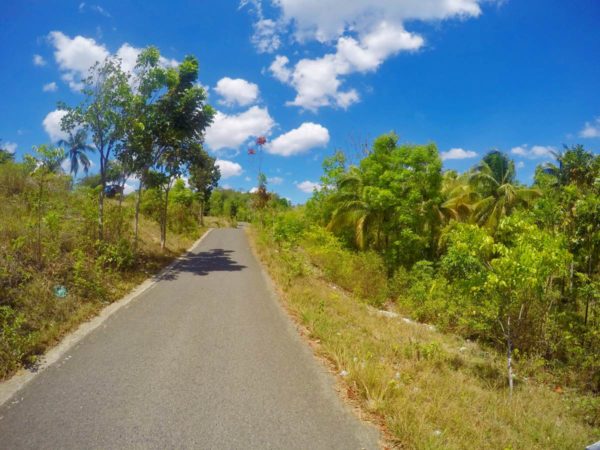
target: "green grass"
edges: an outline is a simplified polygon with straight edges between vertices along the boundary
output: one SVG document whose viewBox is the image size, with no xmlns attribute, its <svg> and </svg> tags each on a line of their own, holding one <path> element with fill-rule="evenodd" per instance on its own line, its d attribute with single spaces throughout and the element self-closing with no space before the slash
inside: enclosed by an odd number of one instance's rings
<svg viewBox="0 0 600 450">
<path fill-rule="evenodd" d="M 288 311 L 306 330 L 318 355 L 327 359 L 345 386 L 349 397 L 384 427 L 390 447 L 416 449 L 580 449 L 600 438 L 600 429 L 589 424 L 587 398 L 566 389 L 557 394 L 552 387 L 519 377 L 517 365 L 517 383 L 514 394 L 510 396 L 506 387 L 505 360 L 497 354 L 456 336 L 439 333 L 432 327 L 396 318 L 381 317 L 374 308 L 327 280 L 327 271 L 316 270 L 306 252 L 275 245 L 267 234 L 253 229 L 249 233 L 259 256 L 280 289 Z"/>
<path fill-rule="evenodd" d="M 57 194 L 50 198 L 46 211 L 60 215 L 59 226 L 53 231 L 45 220 L 42 237 L 43 248 L 41 264 L 35 257 L 35 227 L 31 225 L 35 216 L 22 197 L 12 196 L 4 199 L 4 213 L 0 219 L 0 380 L 8 378 L 21 367 L 35 364 L 40 356 L 76 326 L 95 315 L 108 304 L 119 299 L 144 280 L 159 271 L 189 247 L 206 230 L 198 227 L 181 234 L 170 231 L 167 237 L 167 248 L 161 252 L 159 225 L 142 215 L 140 223 L 140 241 L 138 254 L 134 258 L 130 249 L 133 211 L 133 199 L 127 199 L 121 211 L 116 201 L 107 201 L 107 227 L 111 233 L 118 228 L 123 238 L 111 237 L 103 251 L 89 236 L 95 234 L 94 204 L 80 194 L 57 189 Z M 68 292 L 65 298 L 55 297 L 54 290 L 56 285 L 64 285 Z M 92 214 L 86 217 L 86 206 Z M 124 247 L 119 247 L 119 242 L 125 242 Z M 119 217 L 125 218 L 122 224 Z"/>
</svg>

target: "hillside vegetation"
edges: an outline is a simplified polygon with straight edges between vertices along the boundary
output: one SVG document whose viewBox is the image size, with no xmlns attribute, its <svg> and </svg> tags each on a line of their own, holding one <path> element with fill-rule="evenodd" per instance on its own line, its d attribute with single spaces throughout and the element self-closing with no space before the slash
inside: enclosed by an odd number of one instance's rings
<svg viewBox="0 0 600 450">
<path fill-rule="evenodd" d="M 148 213 L 141 216 L 138 248 L 134 248 L 134 221 L 135 203 L 133 197 L 127 197 L 121 202 L 117 199 L 108 200 L 105 206 L 105 233 L 102 242 L 97 237 L 97 206 L 98 188 L 80 187 L 70 190 L 71 177 L 60 174 L 47 174 L 40 189 L 40 179 L 30 173 L 24 164 L 6 163 L 0 165 L 0 200 L 2 207 L 0 220 L 0 379 L 8 376 L 21 366 L 34 364 L 39 356 L 66 332 L 110 302 L 116 300 L 145 279 L 159 270 L 193 243 L 203 231 L 197 219 L 198 202 L 187 202 L 185 197 L 191 197 L 193 192 L 177 183 L 174 189 L 173 200 L 169 210 L 168 221 L 171 232 L 166 248 L 161 251 L 159 222 L 151 214 L 157 193 L 147 190 L 142 201 L 142 210 Z"/>
<path fill-rule="evenodd" d="M 8 376 L 22 365 L 34 364 L 39 355 L 69 329 L 155 272 L 190 245 L 201 233 L 208 200 L 220 177 L 218 166 L 202 147 L 205 128 L 211 123 L 215 111 L 206 103 L 206 92 L 198 83 L 198 60 L 189 55 L 176 67 L 165 67 L 157 48 L 149 47 L 140 52 L 133 71 L 125 72 L 115 56 L 96 63 L 82 84 L 82 102 L 72 107 L 60 102 L 61 128 L 65 138 L 57 143 L 38 145 L 18 163 L 11 153 L 0 147 L 0 326 L 0 379 Z M 81 168 L 86 176 L 78 180 Z M 125 197 L 125 189 L 135 191 Z M 88 176 L 91 167 L 96 173 Z"/>
<path fill-rule="evenodd" d="M 597 439 L 600 432 L 600 310 L 600 157 L 577 145 L 555 155 L 555 162 L 539 166 L 531 187 L 517 182 L 514 162 L 502 152 L 491 151 L 467 173 L 444 171 L 435 145 L 400 145 L 394 134 L 380 136 L 357 164 L 349 164 L 341 151 L 325 160 L 321 185 L 306 205 L 278 214 L 265 213 L 257 228 L 257 245 L 277 281 L 287 293 L 288 305 L 346 381 L 365 409 L 379 414 L 394 439 L 411 448 L 578 448 Z"/>
</svg>

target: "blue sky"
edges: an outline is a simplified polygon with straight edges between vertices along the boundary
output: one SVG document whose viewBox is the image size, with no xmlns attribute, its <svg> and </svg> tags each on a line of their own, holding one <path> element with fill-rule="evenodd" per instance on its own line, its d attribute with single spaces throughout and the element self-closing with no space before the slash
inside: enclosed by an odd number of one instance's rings
<svg viewBox="0 0 600 450">
<path fill-rule="evenodd" d="M 600 3 L 596 0 L 503 0 L 316 0 L 210 1 L 132 2 L 25 1 L 0 3 L 0 139 L 20 157 L 34 146 L 58 137 L 56 103 L 61 100 L 74 105 L 82 98 L 74 91 L 90 60 L 109 54 L 120 54 L 126 66 L 143 46 L 157 45 L 169 65 L 192 53 L 200 59 L 200 82 L 209 89 L 209 101 L 220 113 L 206 138 L 206 148 L 218 158 L 224 176 L 220 184 L 247 190 L 256 184 L 257 160 L 246 153 L 256 135 L 268 135 L 262 167 L 270 179 L 270 188 L 298 203 L 305 201 L 321 173 L 321 160 L 339 148 L 354 156 L 361 143 L 394 129 L 403 141 L 418 143 L 435 142 L 445 157 L 444 167 L 465 170 L 492 147 L 511 153 L 519 165 L 519 179 L 528 183 L 536 165 L 548 159 L 550 149 L 580 142 L 596 152 L 600 145 Z"/>
</svg>

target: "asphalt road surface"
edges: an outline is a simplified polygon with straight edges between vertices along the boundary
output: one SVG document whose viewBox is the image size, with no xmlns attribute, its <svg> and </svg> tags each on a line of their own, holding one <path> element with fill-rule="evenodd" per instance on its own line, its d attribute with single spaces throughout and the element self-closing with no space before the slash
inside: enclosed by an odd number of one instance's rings
<svg viewBox="0 0 600 450">
<path fill-rule="evenodd" d="M 378 434 L 373 427 L 362 424 L 340 400 L 333 387 L 333 380 L 315 359 L 277 303 L 250 248 L 242 229 L 218 229 L 212 231 L 175 269 L 133 301 L 111 316 L 54 364 L 41 373 L 0 408 L 0 449 L 132 449 L 145 448 L 168 449 L 192 448 L 203 449 L 378 449 Z"/>
</svg>

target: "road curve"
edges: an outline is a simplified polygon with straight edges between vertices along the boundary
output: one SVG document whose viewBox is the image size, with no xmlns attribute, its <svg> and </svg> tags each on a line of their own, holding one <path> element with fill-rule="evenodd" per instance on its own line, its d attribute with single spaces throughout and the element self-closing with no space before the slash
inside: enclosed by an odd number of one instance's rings
<svg viewBox="0 0 600 450">
<path fill-rule="evenodd" d="M 376 449 L 378 434 L 374 428 L 360 423 L 342 403 L 333 389 L 333 380 L 317 362 L 277 303 L 250 249 L 244 231 L 239 229 L 218 229 L 213 231 L 167 275 L 89 334 L 57 362 L 41 373 L 0 408 L 0 449 L 174 449 L 187 448 L 210 449 Z"/>
</svg>

